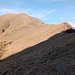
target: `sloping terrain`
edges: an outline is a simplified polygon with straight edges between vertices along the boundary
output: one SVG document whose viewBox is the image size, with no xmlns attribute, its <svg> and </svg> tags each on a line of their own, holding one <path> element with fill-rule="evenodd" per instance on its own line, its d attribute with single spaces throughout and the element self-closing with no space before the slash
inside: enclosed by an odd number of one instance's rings
<svg viewBox="0 0 75 75">
<path fill-rule="evenodd" d="M 0 28 L 0 75 L 75 75 L 75 31 L 73 27 L 69 24 L 66 22 L 56 25 L 49 25 L 45 24 L 38 19 L 34 18 L 22 13 L 23 14 L 11 14 L 0 16 L 0 23 L 1 21 Z"/>
<path fill-rule="evenodd" d="M 1 16 L 0 15 L 0 20 L 1 24 L 0 27 L 1 25 L 0 30 L 1 28 L 0 32 L 1 30 L 0 36 L 0 40 L 2 47 L 1 45 L 1 49 L 0 54 L 1 54 L 0 59 L 3 59 L 9 56 L 21 51 L 22 50 L 31 46 L 35 46 L 34 45 L 46 40 L 52 36 L 65 30 L 72 28 L 71 25 L 70 25 L 66 22 L 56 25 L 49 25 L 45 24 L 38 19 L 36 18 L 31 17 L 25 14 L 21 13 L 22 14 L 9 14 Z M 8 44 L 9 43 L 11 44 Z"/>
<path fill-rule="evenodd" d="M 45 41 L 34 46 L 21 51 L 22 52 L 16 53 L 18 54 L 12 55 L 12 56 L 0 61 L 0 75 L 75 75 L 75 33 L 71 33 L 64 32 L 60 33 L 52 37 Z"/>
</svg>

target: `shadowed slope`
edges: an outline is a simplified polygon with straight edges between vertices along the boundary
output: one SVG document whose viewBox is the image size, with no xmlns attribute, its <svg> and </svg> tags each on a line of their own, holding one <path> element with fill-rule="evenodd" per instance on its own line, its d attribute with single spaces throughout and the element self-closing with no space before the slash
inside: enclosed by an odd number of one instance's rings
<svg viewBox="0 0 75 75">
<path fill-rule="evenodd" d="M 20 52 L 5 59 L 0 61 L 0 75 L 75 75 L 75 33 L 67 33 L 67 31 L 66 31 L 55 35 L 47 40 L 36 45 L 32 47 L 26 49 L 21 52 Z"/>
</svg>

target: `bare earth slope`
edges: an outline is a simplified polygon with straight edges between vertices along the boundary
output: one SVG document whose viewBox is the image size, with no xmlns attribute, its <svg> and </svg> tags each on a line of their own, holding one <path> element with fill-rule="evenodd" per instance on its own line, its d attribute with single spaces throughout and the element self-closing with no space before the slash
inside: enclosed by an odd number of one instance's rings
<svg viewBox="0 0 75 75">
<path fill-rule="evenodd" d="M 0 16 L 0 50 L 0 75 L 75 75 L 75 41 L 75 31 L 72 27 L 71 25 L 66 22 L 56 25 L 49 25 L 45 24 L 38 19 L 36 18 L 34 18 L 22 13 L 23 14 L 11 14 Z"/>
</svg>

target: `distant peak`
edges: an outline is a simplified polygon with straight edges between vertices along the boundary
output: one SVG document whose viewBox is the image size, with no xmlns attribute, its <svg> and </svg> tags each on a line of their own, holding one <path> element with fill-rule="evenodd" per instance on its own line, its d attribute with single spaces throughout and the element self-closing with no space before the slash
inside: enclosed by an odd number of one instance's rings
<svg viewBox="0 0 75 75">
<path fill-rule="evenodd" d="M 19 15 L 27 15 L 24 13 L 19 13 Z"/>
<path fill-rule="evenodd" d="M 18 13 L 21 14 L 26 14 L 24 13 Z"/>
<path fill-rule="evenodd" d="M 67 22 L 63 22 L 62 24 L 61 22 L 61 25 L 70 29 L 71 28 L 73 27 Z"/>
<path fill-rule="evenodd" d="M 17 15 L 21 15 L 30 16 L 24 13 L 20 13 Z"/>
<path fill-rule="evenodd" d="M 67 22 L 63 22 L 63 24 L 67 25 L 71 25 Z"/>
<path fill-rule="evenodd" d="M 19 15 L 24 15 L 28 16 L 28 15 L 24 13 L 21 13 L 17 14 L 6 14 L 2 16 L 9 16 L 16 15 L 14 16 Z"/>
</svg>

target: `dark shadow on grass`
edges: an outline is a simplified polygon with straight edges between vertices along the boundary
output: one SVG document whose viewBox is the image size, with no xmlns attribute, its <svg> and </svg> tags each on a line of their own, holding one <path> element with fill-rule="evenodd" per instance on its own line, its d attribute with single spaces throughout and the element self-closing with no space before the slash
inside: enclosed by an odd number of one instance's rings
<svg viewBox="0 0 75 75">
<path fill-rule="evenodd" d="M 64 32 L 71 33 L 75 33 L 75 30 L 73 29 L 69 29 Z"/>
<path fill-rule="evenodd" d="M 69 33 L 66 31 L 60 33 L 55 35 L 47 40 L 40 43 L 32 47 L 25 49 L 20 52 L 9 57 L 5 59 L 0 61 L 0 75 L 75 75 L 75 49 L 75 29 L 73 33 Z"/>
</svg>

